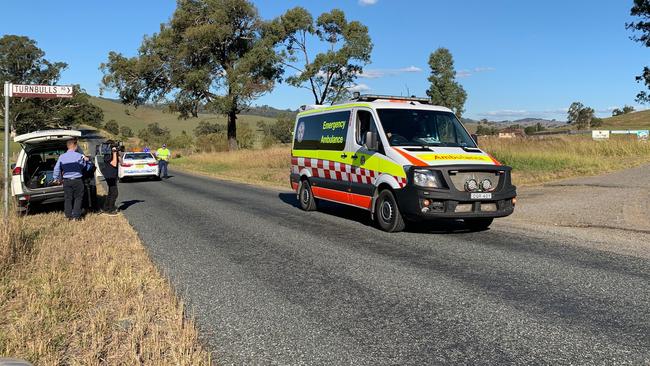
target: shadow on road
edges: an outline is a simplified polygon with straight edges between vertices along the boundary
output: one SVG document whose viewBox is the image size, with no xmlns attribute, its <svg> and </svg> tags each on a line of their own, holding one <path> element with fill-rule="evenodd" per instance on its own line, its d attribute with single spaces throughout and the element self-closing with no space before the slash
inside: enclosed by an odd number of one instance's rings
<svg viewBox="0 0 650 366">
<path fill-rule="evenodd" d="M 122 201 L 120 206 L 117 208 L 121 211 L 124 211 L 128 209 L 130 207 L 136 204 L 146 202 L 143 200 L 130 200 L 128 201 Z"/>
<path fill-rule="evenodd" d="M 439 219 L 441 220 L 434 220 L 418 222 L 409 222 L 404 232 L 416 233 L 439 234 L 461 234 L 471 232 L 461 220 Z M 369 213 L 365 210 L 341 204 L 337 204 L 330 201 L 318 200 L 318 212 L 342 218 L 360 223 L 366 226 L 375 226 L 375 224 L 371 219 Z M 299 203 L 295 193 L 279 193 L 278 198 L 283 202 L 300 210 Z"/>
</svg>

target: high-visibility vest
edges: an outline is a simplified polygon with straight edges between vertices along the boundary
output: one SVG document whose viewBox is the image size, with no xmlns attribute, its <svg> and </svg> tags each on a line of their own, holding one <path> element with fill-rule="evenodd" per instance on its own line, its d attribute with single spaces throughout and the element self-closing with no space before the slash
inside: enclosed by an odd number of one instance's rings
<svg viewBox="0 0 650 366">
<path fill-rule="evenodd" d="M 166 148 L 165 149 L 161 148 L 159 148 L 156 153 L 157 156 L 159 160 L 161 160 L 168 161 L 170 157 L 170 150 Z"/>
</svg>

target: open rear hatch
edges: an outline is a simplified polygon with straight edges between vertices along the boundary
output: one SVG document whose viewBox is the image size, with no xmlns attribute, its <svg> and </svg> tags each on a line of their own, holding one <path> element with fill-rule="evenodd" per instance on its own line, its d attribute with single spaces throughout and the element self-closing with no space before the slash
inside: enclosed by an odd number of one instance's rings
<svg viewBox="0 0 650 366">
<path fill-rule="evenodd" d="M 53 183 L 53 174 L 54 166 L 59 155 L 66 151 L 66 147 L 65 142 L 71 138 L 76 137 L 81 137 L 81 131 L 74 130 L 54 129 L 33 132 L 16 136 L 13 140 L 22 145 L 27 155 L 24 165 L 22 168 L 23 180 L 26 193 L 33 195 L 37 192 L 42 193 L 53 193 L 58 191 L 62 191 L 62 187 Z"/>
<path fill-rule="evenodd" d="M 49 142 L 63 142 L 73 137 L 81 138 L 81 131 L 73 130 L 55 129 L 50 130 L 46 130 L 33 132 L 16 136 L 13 141 L 19 143 L 24 146 L 33 146 Z"/>
</svg>

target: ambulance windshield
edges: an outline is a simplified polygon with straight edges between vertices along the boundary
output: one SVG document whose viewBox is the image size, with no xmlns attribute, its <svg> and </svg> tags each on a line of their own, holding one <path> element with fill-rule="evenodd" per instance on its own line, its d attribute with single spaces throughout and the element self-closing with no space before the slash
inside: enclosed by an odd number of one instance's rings
<svg viewBox="0 0 650 366">
<path fill-rule="evenodd" d="M 378 115 L 389 142 L 391 146 L 432 146 L 455 147 L 475 148 L 476 144 L 463 127 L 453 113 L 441 111 L 409 109 L 377 109 Z"/>
</svg>

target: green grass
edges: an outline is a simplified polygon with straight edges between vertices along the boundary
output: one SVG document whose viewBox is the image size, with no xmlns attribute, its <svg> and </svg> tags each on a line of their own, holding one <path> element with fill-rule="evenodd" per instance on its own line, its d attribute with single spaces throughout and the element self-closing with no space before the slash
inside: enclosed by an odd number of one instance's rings
<svg viewBox="0 0 650 366">
<path fill-rule="evenodd" d="M 226 123 L 226 117 L 222 115 L 212 114 L 200 114 L 198 118 L 183 119 L 179 119 L 177 114 L 165 112 L 163 110 L 144 106 L 136 108 L 113 101 L 95 97 L 91 97 L 91 102 L 101 108 L 104 113 L 104 122 L 114 119 L 121 126 L 127 126 L 131 128 L 136 135 L 139 130 L 146 128 L 148 124 L 157 122 L 162 127 L 168 128 L 173 136 L 179 135 L 183 130 L 192 135 L 194 129 L 200 121 L 206 120 L 212 123 Z M 258 121 L 271 122 L 275 122 L 275 119 L 266 117 L 242 114 L 238 116 L 237 124 L 246 124 L 255 130 Z"/>
<path fill-rule="evenodd" d="M 611 129 L 650 129 L 650 110 L 643 111 L 635 112 L 613 117 L 605 118 L 603 120 L 603 125 L 595 129 L 604 129 L 602 128 Z"/>
</svg>

